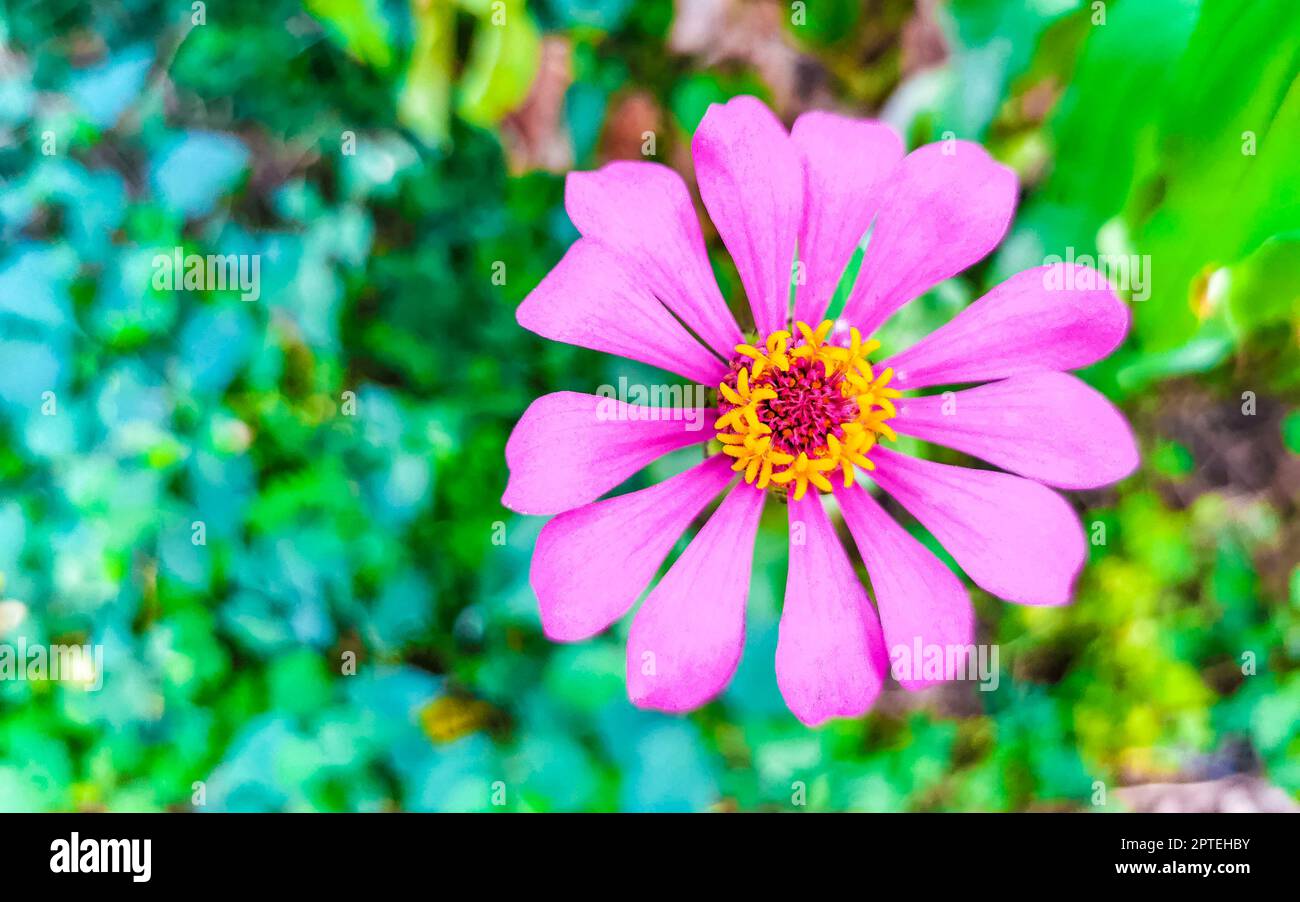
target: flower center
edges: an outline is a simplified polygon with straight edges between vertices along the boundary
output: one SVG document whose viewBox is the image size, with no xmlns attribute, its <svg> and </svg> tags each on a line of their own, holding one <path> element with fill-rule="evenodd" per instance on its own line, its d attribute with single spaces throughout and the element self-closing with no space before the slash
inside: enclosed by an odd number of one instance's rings
<svg viewBox="0 0 1300 902">
<path fill-rule="evenodd" d="M 826 342 L 833 323 L 824 320 L 815 330 L 799 321 L 797 338 L 787 331 L 772 332 L 761 346 L 741 345 L 719 389 L 718 437 L 724 453 L 736 459 L 733 470 L 743 471 L 745 480 L 763 490 L 771 484 L 793 490 L 795 501 L 802 498 L 810 484 L 824 492 L 833 490 L 826 473 L 840 469 L 846 488 L 853 483 L 856 468 L 875 469 L 867 454 L 881 434 L 892 441 L 897 437 L 886 421 L 897 414 L 892 400 L 901 394 L 888 386 L 893 374 L 890 368 L 875 376 L 867 356 L 880 345 L 876 341 L 863 342 L 857 328 L 851 329 L 848 346 Z"/>
</svg>

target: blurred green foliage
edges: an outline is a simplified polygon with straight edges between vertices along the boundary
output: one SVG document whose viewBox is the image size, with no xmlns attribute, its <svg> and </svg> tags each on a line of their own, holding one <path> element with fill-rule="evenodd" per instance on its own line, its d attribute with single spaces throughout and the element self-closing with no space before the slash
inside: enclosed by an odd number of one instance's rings
<svg viewBox="0 0 1300 902">
<path fill-rule="evenodd" d="M 0 809 L 475 810 L 637 810 L 790 808 L 801 791 L 810 810 L 966 810 L 1087 807 L 1098 779 L 1110 785 L 1256 769 L 1293 795 L 1300 793 L 1300 427 L 1296 411 L 1299 291 L 1300 6 L 1285 0 L 949 1 L 930 19 L 903 0 L 815 0 L 798 23 L 782 3 L 764 20 L 797 60 L 788 84 L 761 59 L 708 58 L 672 47 L 682 10 L 662 1 L 268 0 L 196 4 L 21 0 L 0 13 L 0 520 L 1 628 L 36 641 L 102 643 L 108 672 L 101 692 L 48 682 L 0 682 Z M 539 93 L 546 38 L 562 40 L 571 73 L 556 131 L 579 169 L 607 160 L 630 95 L 650 99 L 659 160 L 680 164 L 707 104 L 746 91 L 775 102 L 787 120 L 819 89 L 842 108 L 885 115 L 914 143 L 953 135 L 980 140 L 1020 172 L 1026 193 L 1008 239 L 992 259 L 908 307 L 883 336 L 896 347 L 933 328 L 997 280 L 1055 254 L 1148 254 L 1152 279 L 1126 347 L 1086 375 L 1130 413 L 1145 453 L 1142 471 L 1115 489 L 1075 496 L 1095 544 L 1070 609 L 1016 608 L 976 592 L 981 640 L 1001 645 L 1000 688 L 987 694 L 966 683 L 914 696 L 893 688 L 868 717 L 808 731 L 784 710 L 771 672 L 786 559 L 783 514 L 770 504 L 757 550 L 746 655 L 720 701 L 684 719 L 637 711 L 624 696 L 623 625 L 583 645 L 553 646 L 542 637 L 526 574 L 539 522 L 503 510 L 503 442 L 533 396 L 659 373 L 531 336 L 514 324 L 514 307 L 576 237 L 563 211 L 563 173 L 538 170 L 518 147 L 520 109 Z M 247 303 L 234 291 L 163 292 L 151 285 L 152 258 L 180 246 L 187 253 L 261 255 L 261 298 Z M 905 48 L 906 32 L 942 38 L 943 58 L 918 66 Z M 744 309 L 736 273 L 710 236 L 721 285 L 738 314 Z M 632 482 L 644 485 L 691 463 L 674 454 Z"/>
</svg>

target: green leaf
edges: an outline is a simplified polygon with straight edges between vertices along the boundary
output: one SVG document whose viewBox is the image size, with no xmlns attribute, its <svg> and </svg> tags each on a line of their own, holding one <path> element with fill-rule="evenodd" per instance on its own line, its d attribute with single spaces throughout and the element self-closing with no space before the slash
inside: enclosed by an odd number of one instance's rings
<svg viewBox="0 0 1300 902">
<path fill-rule="evenodd" d="M 305 5 L 311 14 L 325 23 L 329 32 L 343 47 L 351 55 L 365 63 L 380 68 L 386 68 L 392 61 L 388 23 L 382 12 L 379 0 L 306 0 Z"/>
<path fill-rule="evenodd" d="M 1132 187 L 1141 136 L 1134 133 L 1156 118 L 1170 88 L 1169 73 L 1178 60 L 1196 21 L 1195 0 L 1149 0 L 1135 4 L 1118 4 L 1110 9 L 1105 25 L 1092 25 L 1071 85 L 1049 123 L 1057 154 L 1055 168 L 1040 195 L 1046 200 L 1072 209 L 1075 228 L 1061 236 L 1080 251 L 1090 253 L 1099 227 L 1123 207 Z"/>
<path fill-rule="evenodd" d="M 1284 417 L 1281 424 L 1281 430 L 1284 444 L 1291 453 L 1300 454 L 1300 411 L 1293 410 Z M 1296 586 L 1300 586 L 1299 581 Z"/>
<path fill-rule="evenodd" d="M 454 11 L 450 4 L 440 2 L 422 5 L 414 2 L 415 39 L 398 102 L 398 118 L 423 140 L 431 144 L 440 145 L 446 141 L 449 131 L 451 78 L 454 49 Z"/>
<path fill-rule="evenodd" d="M 1184 477 L 1190 474 L 1195 468 L 1195 461 L 1189 449 L 1177 442 L 1162 442 L 1158 446 L 1153 456 L 1153 461 L 1157 470 L 1162 474 L 1173 477 Z"/>
<path fill-rule="evenodd" d="M 957 74 L 943 111 L 941 126 L 953 128 L 959 137 L 978 139 L 983 137 L 998 110 L 1010 81 L 1029 66 L 1041 35 L 1048 26 L 1080 5 L 1081 0 L 1040 0 L 1022 3 L 1005 3 L 998 0 L 952 0 L 947 9 L 951 18 L 942 19 L 953 47 L 951 64 Z"/>
<path fill-rule="evenodd" d="M 1228 269 L 1228 283 L 1226 303 L 1230 325 L 1241 337 L 1272 323 L 1300 322 L 1300 231 L 1270 237 L 1262 246 L 1241 262 Z"/>
<path fill-rule="evenodd" d="M 1146 346 L 1164 350 L 1189 338 L 1209 309 L 1202 299 L 1204 281 L 1212 271 L 1240 260 L 1273 234 L 1300 228 L 1300 189 L 1294 176 L 1294 148 L 1300 145 L 1300 88 L 1292 82 L 1300 56 L 1300 7 L 1289 0 L 1267 0 L 1243 6 L 1226 0 L 1208 0 L 1169 93 L 1157 146 L 1160 172 L 1152 174 L 1150 189 L 1161 196 L 1160 205 L 1134 233 L 1137 244 L 1154 260 L 1151 302 L 1135 309 L 1135 330 Z"/>
<path fill-rule="evenodd" d="M 526 99 L 540 65 L 541 35 L 525 11 L 522 2 L 512 2 L 491 11 L 480 22 L 475 32 L 469 59 L 461 79 L 458 111 L 465 120 L 481 126 L 494 125 Z"/>
</svg>

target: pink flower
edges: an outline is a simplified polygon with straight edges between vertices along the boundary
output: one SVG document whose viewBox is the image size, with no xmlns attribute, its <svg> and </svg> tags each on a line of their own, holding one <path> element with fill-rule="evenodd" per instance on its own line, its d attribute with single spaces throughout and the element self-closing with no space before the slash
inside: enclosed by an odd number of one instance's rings
<svg viewBox="0 0 1300 902">
<path fill-rule="evenodd" d="M 1138 452 L 1125 418 L 1097 392 L 1066 372 L 1109 355 L 1127 333 L 1129 313 L 1103 278 L 1083 267 L 1033 269 L 1006 280 L 916 345 L 877 364 L 868 337 L 904 303 L 982 259 L 999 243 L 1013 215 L 1018 180 L 975 143 L 928 144 L 904 156 L 901 139 L 885 124 L 814 111 L 798 118 L 791 133 L 755 98 L 741 97 L 709 109 L 692 141 L 699 193 L 737 267 L 752 308 L 757 340 L 747 343 L 715 284 L 688 189 L 675 171 L 651 162 L 618 162 L 567 177 L 566 210 L 582 236 L 518 309 L 519 324 L 545 337 L 641 361 L 719 388 L 717 408 L 691 411 L 703 419 L 661 418 L 647 408 L 586 394 L 559 392 L 540 397 L 526 410 L 505 447 L 510 476 L 503 503 L 518 513 L 556 515 L 540 533 L 530 570 L 545 633 L 555 641 L 579 641 L 601 632 L 630 610 L 690 523 L 726 490 L 719 507 L 645 600 L 632 623 L 627 650 L 628 695 L 639 706 L 675 712 L 696 708 L 724 689 L 740 659 L 755 535 L 767 495 L 789 496 L 790 558 L 775 664 L 779 687 L 791 711 L 807 725 L 868 710 L 891 665 L 887 647 L 968 647 L 974 640 L 974 612 L 963 582 L 894 520 L 856 480 L 865 473 L 935 535 L 974 583 L 1010 602 L 1065 605 L 1086 555 L 1082 526 L 1069 504 L 1051 488 L 1086 489 L 1118 481 L 1136 468 Z M 664 453 L 703 442 L 721 449 L 691 469 L 648 489 L 596 500 Z M 1009 472 L 936 464 L 888 450 L 897 432 L 956 449 Z M 874 590 L 878 618 L 822 505 L 833 494 L 861 554 Z M 869 227 L 869 248 L 837 326 L 822 320 L 843 270 Z M 943 395 L 902 397 L 902 392 L 961 383 L 986 383 Z M 954 673 L 900 676 L 910 690 Z"/>
</svg>

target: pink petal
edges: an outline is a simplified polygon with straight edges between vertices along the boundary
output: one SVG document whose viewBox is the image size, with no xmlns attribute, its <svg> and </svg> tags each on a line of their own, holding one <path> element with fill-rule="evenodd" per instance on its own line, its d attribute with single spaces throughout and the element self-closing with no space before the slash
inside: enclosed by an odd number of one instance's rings
<svg viewBox="0 0 1300 902">
<path fill-rule="evenodd" d="M 803 267 L 804 282 L 796 287 L 795 319 L 816 326 L 824 317 L 838 283 L 857 246 L 869 228 L 884 195 L 890 173 L 904 155 L 903 141 L 889 125 L 875 121 L 854 119 L 827 112 L 815 111 L 802 114 L 793 125 L 792 137 L 802 156 L 805 185 L 803 218 L 799 236 L 799 254 Z"/>
<path fill-rule="evenodd" d="M 882 687 L 888 661 L 877 617 L 814 491 L 789 505 L 791 544 L 784 608 L 780 620 L 775 664 L 778 685 L 790 710 L 805 724 L 813 727 L 829 718 L 858 716 L 868 710 Z"/>
<path fill-rule="evenodd" d="M 592 172 L 571 172 L 566 179 L 566 211 L 580 233 L 614 250 L 631 270 L 639 274 L 647 287 L 715 351 L 727 360 L 734 356 L 734 346 L 744 339 L 721 295 L 708 260 L 698 219 L 686 185 L 678 174 L 662 164 L 636 161 L 619 161 Z"/>
<path fill-rule="evenodd" d="M 945 465 L 921 460 L 877 447 L 870 453 L 877 466 L 871 476 L 929 530 L 978 586 L 1009 601 L 1034 605 L 1067 604 L 1086 555 L 1085 540 L 1079 518 L 1063 497 L 1036 482 L 999 472 Z"/>
<path fill-rule="evenodd" d="M 987 255 L 998 245 L 1011 220 L 1016 203 L 1017 178 L 1010 169 L 997 163 L 977 144 L 963 141 L 941 142 L 922 146 L 902 159 L 887 181 L 887 195 L 878 212 L 860 273 L 840 319 L 859 328 L 865 336 L 872 333 L 897 309 L 941 281 L 958 274 Z"/>
<path fill-rule="evenodd" d="M 912 389 L 934 385 L 984 381 L 1043 370 L 1068 370 L 1088 365 L 1110 354 L 1120 343 L 1128 330 L 1129 310 L 1099 273 L 1086 267 L 1072 265 L 1066 268 L 1045 266 L 1018 273 L 996 287 L 915 345 L 881 364 L 895 368 L 895 388 Z"/>
<path fill-rule="evenodd" d="M 557 392 L 537 398 L 523 414 L 506 444 L 505 455 L 510 474 L 503 500 L 504 506 L 523 514 L 555 514 L 586 504 L 613 488 L 657 458 L 673 450 L 706 441 L 714 435 L 715 408 L 678 409 L 641 407 L 606 397 L 570 392 Z M 675 419 L 649 419 L 668 415 Z M 687 413 L 692 420 L 680 418 Z"/>
<path fill-rule="evenodd" d="M 738 270 L 752 309 L 759 336 L 788 327 L 792 271 L 803 203 L 803 180 L 799 155 L 788 133 L 773 113 L 756 98 L 743 96 L 710 106 L 693 137 L 692 148 L 696 177 L 701 197 Z"/>
<path fill-rule="evenodd" d="M 702 383 L 717 384 L 726 373 L 725 365 L 690 335 L 675 317 L 654 297 L 640 277 L 629 271 L 612 251 L 589 239 L 579 239 L 517 309 L 516 316 L 520 325 L 544 337 L 644 362 Z"/>
<path fill-rule="evenodd" d="M 1134 436 L 1124 417 L 1105 397 L 1076 378 L 1062 372 L 1028 373 L 945 396 L 912 397 L 899 402 L 899 414 L 890 423 L 897 431 L 967 453 L 1022 476 L 1056 487 L 1079 489 L 1093 488 L 1119 481 L 1134 471 L 1140 460 Z"/>
<path fill-rule="evenodd" d="M 749 587 L 753 549 L 765 493 L 745 484 L 736 486 L 645 601 L 632 622 L 627 649 L 627 681 L 629 697 L 639 707 L 675 712 L 695 709 L 720 692 L 733 675 L 740 658 L 744 636 L 745 605 Z"/>
<path fill-rule="evenodd" d="M 907 689 L 919 689 L 944 680 L 957 679 L 966 673 L 967 656 L 975 635 L 975 614 L 969 595 L 961 580 L 929 550 L 888 515 L 870 494 L 856 484 L 845 490 L 837 484 L 835 494 L 870 577 L 894 677 Z M 941 679 L 925 679 L 923 661 L 933 647 L 941 650 L 945 663 Z"/>
<path fill-rule="evenodd" d="M 666 481 L 644 489 L 594 503 L 557 515 L 542 528 L 533 555 L 529 580 L 538 598 L 543 631 L 551 640 L 568 642 L 586 639 L 607 628 L 629 610 L 687 527 L 732 479 L 731 459 L 719 454 Z"/>
</svg>

